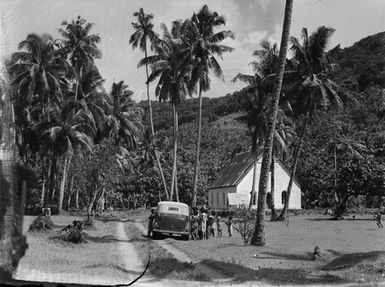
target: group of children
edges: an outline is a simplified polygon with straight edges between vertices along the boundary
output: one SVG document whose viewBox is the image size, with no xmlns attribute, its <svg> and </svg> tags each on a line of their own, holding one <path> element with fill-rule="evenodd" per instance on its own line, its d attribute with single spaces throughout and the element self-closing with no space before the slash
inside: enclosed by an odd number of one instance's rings
<svg viewBox="0 0 385 287">
<path fill-rule="evenodd" d="M 191 225 L 191 240 L 199 240 L 213 238 L 215 237 L 215 229 L 217 233 L 217 237 L 222 237 L 222 219 L 219 215 L 215 215 L 214 213 L 209 214 L 203 209 L 199 211 L 194 209 L 193 214 L 190 219 Z M 229 238 L 232 236 L 232 216 L 229 216 L 228 221 L 223 223 L 227 224 Z"/>
</svg>

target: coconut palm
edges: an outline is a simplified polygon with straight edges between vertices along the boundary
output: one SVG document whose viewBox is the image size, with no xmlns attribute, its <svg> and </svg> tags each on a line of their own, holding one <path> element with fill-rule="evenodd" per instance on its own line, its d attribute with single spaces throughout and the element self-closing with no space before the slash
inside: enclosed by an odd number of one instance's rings
<svg viewBox="0 0 385 287">
<path fill-rule="evenodd" d="M 178 112 L 177 108 L 182 98 L 189 93 L 188 84 L 190 80 L 192 67 L 191 64 L 191 57 L 186 42 L 181 39 L 181 33 L 182 21 L 173 21 L 171 31 L 163 24 L 160 25 L 163 32 L 163 38 L 158 44 L 156 48 L 156 55 L 150 56 L 141 60 L 139 66 L 149 63 L 152 71 L 149 77 L 149 83 L 159 77 L 156 89 L 156 95 L 160 101 L 168 101 L 172 104 L 173 112 L 173 163 L 171 185 L 169 200 L 173 200 L 174 190 L 175 192 L 176 200 L 179 201 L 179 196 L 177 190 L 177 148 L 178 126 Z"/>
<path fill-rule="evenodd" d="M 225 52 L 230 52 L 234 49 L 219 43 L 228 38 L 234 38 L 232 31 L 217 31 L 215 30 L 226 23 L 225 19 L 216 12 L 211 12 L 207 5 L 204 5 L 197 14 L 194 13 L 191 19 L 186 20 L 182 27 L 183 39 L 189 43 L 194 68 L 192 73 L 190 86 L 198 86 L 199 103 L 198 126 L 193 184 L 192 207 L 196 206 L 197 196 L 197 189 L 199 177 L 199 162 L 201 139 L 202 113 L 202 93 L 210 90 L 210 82 L 209 71 L 212 70 L 216 76 L 224 81 L 223 72 L 215 56 L 222 57 Z"/>
<path fill-rule="evenodd" d="M 266 137 L 268 116 L 268 108 L 270 107 L 272 98 L 272 88 L 271 81 L 278 65 L 279 56 L 279 52 L 276 44 L 273 44 L 266 40 L 262 40 L 260 45 L 262 49 L 256 50 L 252 55 L 258 58 L 249 64 L 253 66 L 254 75 L 247 75 L 239 73 L 231 82 L 242 81 L 249 85 L 240 91 L 239 102 L 247 109 L 247 121 L 251 136 L 252 151 L 256 158 L 256 163 L 254 171 L 249 209 L 255 200 L 256 166 L 260 148 L 263 146 Z M 279 150 L 287 151 L 286 147 L 287 129 L 291 124 L 287 125 L 289 119 L 285 115 L 283 111 L 283 107 L 279 107 L 277 115 L 277 127 L 274 134 L 273 154 Z M 276 220 L 276 214 L 274 200 L 274 155 L 271 164 L 271 219 Z M 290 65 L 290 61 L 286 60 L 286 64 Z M 287 78 L 288 72 L 285 72 Z"/>
<path fill-rule="evenodd" d="M 143 110 L 137 107 L 131 97 L 134 93 L 128 89 L 128 85 L 124 84 L 124 80 L 117 83 L 113 83 L 110 95 L 111 97 L 111 110 L 108 115 L 109 137 L 115 139 L 116 144 L 125 146 L 129 149 L 136 148 L 143 136 L 141 119 Z"/>
<path fill-rule="evenodd" d="M 260 178 L 258 193 L 258 197 L 257 216 L 255 230 L 251 242 L 252 245 L 258 245 L 262 246 L 265 245 L 265 234 L 264 230 L 265 220 L 264 218 L 265 214 L 266 194 L 268 178 L 272 157 L 273 143 L 278 107 L 285 67 L 288 42 L 289 38 L 293 0 L 286 0 L 282 36 L 279 56 L 279 60 L 276 75 L 275 74 L 276 79 L 274 86 L 271 108 L 270 118 L 268 122 L 267 136 L 265 141 L 263 155 Z"/>
<path fill-rule="evenodd" d="M 61 25 L 65 28 L 59 28 L 59 32 L 64 39 L 59 41 L 61 47 L 60 51 L 64 56 L 68 58 L 74 70 L 76 78 L 75 99 L 77 101 L 78 87 L 82 71 L 94 65 L 94 59 L 101 58 L 102 54 L 97 45 L 100 41 L 100 38 L 98 34 L 89 34 L 94 24 L 88 22 L 79 15 L 76 20 L 72 20 L 71 22 L 63 21 Z"/>
<path fill-rule="evenodd" d="M 342 102 L 339 96 L 345 92 L 338 85 L 329 79 L 326 73 L 334 68 L 334 59 L 339 49 L 339 45 L 328 51 L 326 51 L 330 38 L 335 31 L 335 29 L 323 26 L 321 26 L 309 36 L 306 28 L 302 28 L 302 45 L 296 37 L 291 37 L 291 50 L 293 54 L 293 60 L 296 66 L 297 79 L 294 83 L 289 91 L 287 91 L 285 99 L 289 101 L 295 113 L 304 115 L 301 129 L 293 156 L 294 160 L 290 179 L 287 190 L 287 198 L 281 214 L 279 218 L 284 221 L 287 217 L 292 186 L 304 138 L 305 137 L 308 123 L 312 116 L 317 116 L 317 110 L 324 110 L 333 107 L 338 109 L 342 107 Z"/>
<path fill-rule="evenodd" d="M 153 14 L 148 14 L 144 13 L 143 8 L 140 8 L 139 11 L 134 13 L 134 17 L 137 17 L 137 23 L 131 23 L 135 31 L 131 36 L 129 42 L 135 48 L 139 47 L 144 53 L 146 59 L 148 55 L 147 49 L 147 45 L 148 39 L 151 44 L 150 49 L 153 50 L 155 45 L 158 41 L 158 36 L 153 30 L 153 23 L 152 25 Z M 147 95 L 149 111 L 149 118 L 151 137 L 151 142 L 154 149 L 154 154 L 166 196 L 168 197 L 168 191 L 166 182 L 160 160 L 158 151 L 156 149 L 154 139 L 155 135 L 152 112 L 152 108 L 149 90 L 149 84 L 150 84 L 148 80 L 149 76 L 148 68 L 148 64 L 146 61 L 145 65 L 146 75 L 147 80 L 146 81 Z M 158 199 L 161 200 L 161 198 Z"/>
<path fill-rule="evenodd" d="M 62 177 L 59 190 L 58 211 L 60 212 L 62 208 L 65 187 L 68 169 L 74 150 L 80 146 L 92 151 L 93 142 L 93 138 L 95 134 L 95 127 L 92 115 L 89 111 L 83 109 L 83 107 L 79 102 L 69 101 L 62 106 L 52 104 L 48 107 L 47 112 L 50 113 L 50 121 L 46 121 L 38 124 L 36 128 L 42 132 L 42 141 L 46 142 L 47 147 L 52 153 L 50 188 L 51 196 L 54 197 L 54 184 L 57 167 L 57 161 L 60 156 L 64 156 L 64 163 Z"/>
</svg>

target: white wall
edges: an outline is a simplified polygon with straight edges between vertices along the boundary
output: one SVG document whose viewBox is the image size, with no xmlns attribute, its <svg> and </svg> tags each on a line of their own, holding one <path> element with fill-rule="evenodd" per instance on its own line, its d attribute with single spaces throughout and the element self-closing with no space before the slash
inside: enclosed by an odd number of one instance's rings
<svg viewBox="0 0 385 287">
<path fill-rule="evenodd" d="M 208 194 L 209 206 L 213 209 L 227 209 L 227 194 L 230 193 L 234 193 L 236 192 L 236 188 L 234 185 L 234 187 L 214 188 L 212 188 L 208 190 Z"/>
<path fill-rule="evenodd" d="M 289 182 L 290 176 L 281 166 L 280 164 L 276 159 L 275 163 L 275 194 L 274 198 L 275 204 L 275 208 L 282 209 L 283 207 L 281 195 L 282 191 L 286 190 Z M 254 166 L 241 181 L 237 187 L 236 192 L 241 193 L 251 193 L 253 176 Z M 294 181 L 292 188 L 292 190 L 289 205 L 289 209 L 301 209 L 301 193 L 300 188 Z M 257 163 L 257 170 L 255 188 L 257 192 L 259 183 L 260 173 L 262 158 L 260 158 Z M 268 187 L 267 188 L 270 193 L 270 175 L 269 173 Z"/>
</svg>

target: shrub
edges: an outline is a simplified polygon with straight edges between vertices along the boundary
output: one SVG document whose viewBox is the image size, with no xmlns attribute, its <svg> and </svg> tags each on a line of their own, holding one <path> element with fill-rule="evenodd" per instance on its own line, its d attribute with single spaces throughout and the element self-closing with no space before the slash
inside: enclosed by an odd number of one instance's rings
<svg viewBox="0 0 385 287">
<path fill-rule="evenodd" d="M 253 235 L 255 226 L 256 212 L 252 210 L 250 212 L 246 206 L 242 205 L 236 210 L 235 215 L 237 219 L 234 225 L 234 229 L 239 232 L 244 242 L 244 244 L 248 244 L 250 241 Z"/>
<path fill-rule="evenodd" d="M 84 237 L 83 230 L 84 222 L 82 221 L 73 221 L 73 223 L 69 225 L 68 225 L 64 228 L 62 230 L 61 236 L 59 236 L 59 239 L 76 244 L 84 242 Z"/>
<path fill-rule="evenodd" d="M 43 231 L 48 229 L 52 229 L 52 228 L 54 224 L 50 217 L 49 216 L 41 215 L 40 215 L 30 224 L 29 231 Z"/>
</svg>

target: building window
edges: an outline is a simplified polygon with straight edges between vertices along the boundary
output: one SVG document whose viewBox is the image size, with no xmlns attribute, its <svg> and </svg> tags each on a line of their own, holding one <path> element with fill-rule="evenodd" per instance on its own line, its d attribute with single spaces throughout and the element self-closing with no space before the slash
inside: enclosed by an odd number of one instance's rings
<svg viewBox="0 0 385 287">
<path fill-rule="evenodd" d="M 283 206 L 286 202 L 287 198 L 287 193 L 285 189 L 283 192 L 282 190 L 281 198 Z"/>
<path fill-rule="evenodd" d="M 217 192 L 217 205 L 218 207 L 220 203 L 219 202 L 219 192 Z"/>
<path fill-rule="evenodd" d="M 225 192 L 224 194 L 223 192 L 223 205 L 226 206 L 226 197 L 227 197 Z"/>
</svg>

